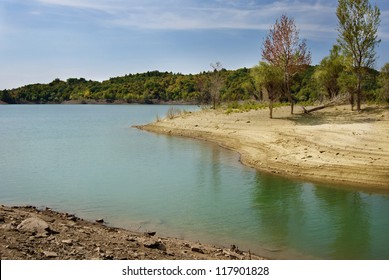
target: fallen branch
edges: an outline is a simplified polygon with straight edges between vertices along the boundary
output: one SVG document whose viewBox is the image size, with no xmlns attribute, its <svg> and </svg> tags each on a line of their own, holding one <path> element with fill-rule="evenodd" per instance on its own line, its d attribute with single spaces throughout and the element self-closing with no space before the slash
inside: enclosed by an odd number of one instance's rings
<svg viewBox="0 0 389 280">
<path fill-rule="evenodd" d="M 305 114 L 308 114 L 314 111 L 320 110 L 325 108 L 330 106 L 324 105 L 320 105 L 322 106 L 315 107 L 311 109 L 307 109 L 303 106 L 302 108 Z"/>
<path fill-rule="evenodd" d="M 306 109 L 303 105 L 302 108 L 305 114 L 308 114 L 315 111 L 323 109 L 329 107 L 331 107 L 344 104 L 346 101 L 347 103 L 347 96 L 343 95 L 342 96 L 338 96 L 333 99 L 329 102 L 323 105 L 318 106 L 310 109 Z"/>
</svg>

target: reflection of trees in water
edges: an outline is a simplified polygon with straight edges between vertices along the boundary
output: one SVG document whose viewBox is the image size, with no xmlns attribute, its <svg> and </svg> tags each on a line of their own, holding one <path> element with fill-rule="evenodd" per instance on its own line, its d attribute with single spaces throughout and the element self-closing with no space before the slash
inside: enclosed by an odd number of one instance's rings
<svg viewBox="0 0 389 280">
<path fill-rule="evenodd" d="M 262 174 L 258 174 L 256 178 L 256 185 L 253 196 L 253 203 L 259 223 L 262 240 L 274 249 L 283 249 L 287 248 L 297 250 L 303 254 L 320 256 L 332 259 L 367 259 L 370 254 L 370 229 L 369 214 L 360 192 L 322 187 L 311 187 L 283 178 Z"/>
<path fill-rule="evenodd" d="M 218 146 L 211 145 L 206 148 L 201 148 L 196 150 L 200 159 L 196 161 L 196 170 L 198 182 L 198 186 L 203 186 L 207 185 L 208 177 L 212 185 L 215 189 L 219 188 L 221 184 L 221 165 L 220 161 L 221 153 L 221 148 Z"/>
<path fill-rule="evenodd" d="M 302 189 L 300 184 L 286 179 L 258 173 L 256 177 L 256 186 L 254 190 L 254 199 L 253 203 L 258 215 L 262 233 L 272 245 L 278 247 L 271 249 L 276 249 L 280 247 L 294 247 L 300 237 L 300 231 L 303 230 L 304 220 L 304 207 L 302 197 Z"/>
<path fill-rule="evenodd" d="M 211 173 L 212 177 L 212 185 L 215 187 L 219 187 L 221 184 L 221 171 L 220 156 L 221 148 L 219 147 L 212 146 L 212 153 L 211 151 L 212 156 L 212 160 L 211 165 L 212 163 L 212 169 Z"/>
<path fill-rule="evenodd" d="M 369 258 L 370 248 L 370 230 L 369 213 L 366 205 L 361 197 L 361 193 L 356 191 L 340 190 L 333 189 L 322 187 L 315 187 L 314 192 L 320 206 L 320 210 L 324 220 L 328 223 L 328 233 L 332 235 L 332 241 L 329 245 L 331 249 L 330 258 L 335 259 L 364 259 Z"/>
</svg>

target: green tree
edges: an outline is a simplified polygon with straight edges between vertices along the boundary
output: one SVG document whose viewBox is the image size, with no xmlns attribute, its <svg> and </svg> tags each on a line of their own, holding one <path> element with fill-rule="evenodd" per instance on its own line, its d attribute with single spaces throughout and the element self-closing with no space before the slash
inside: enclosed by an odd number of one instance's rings
<svg viewBox="0 0 389 280">
<path fill-rule="evenodd" d="M 328 98 L 333 98 L 337 96 L 340 92 L 340 86 L 338 80 L 341 74 L 345 69 L 345 62 L 343 57 L 340 52 L 340 46 L 334 45 L 331 51 L 330 50 L 330 55 L 326 57 L 321 61 L 320 65 L 316 71 L 314 75 L 320 87 L 324 89 Z"/>
<path fill-rule="evenodd" d="M 378 80 L 379 82 L 380 87 L 379 92 L 379 98 L 382 102 L 383 101 L 389 102 L 389 63 L 386 63 L 382 68 L 380 72 Z"/>
<path fill-rule="evenodd" d="M 376 58 L 376 53 L 375 49 L 380 41 L 377 36 L 379 24 L 380 24 L 380 10 L 376 5 L 373 7 L 368 0 L 339 0 L 337 9 L 338 27 L 339 36 L 338 37 L 338 42 L 345 54 L 351 58 L 353 73 L 356 77 L 357 85 L 356 83 L 357 111 L 361 110 L 362 89 L 364 80 L 366 76 L 366 69 L 374 65 Z M 350 97 L 353 103 L 354 98 Z"/>
<path fill-rule="evenodd" d="M 283 84 L 284 82 L 283 73 L 280 68 L 272 65 L 261 61 L 259 65 L 252 68 L 252 75 L 256 84 L 258 88 L 264 89 L 267 94 L 269 101 L 269 114 L 270 118 L 273 118 L 273 103 L 279 99 L 282 93 Z"/>
</svg>

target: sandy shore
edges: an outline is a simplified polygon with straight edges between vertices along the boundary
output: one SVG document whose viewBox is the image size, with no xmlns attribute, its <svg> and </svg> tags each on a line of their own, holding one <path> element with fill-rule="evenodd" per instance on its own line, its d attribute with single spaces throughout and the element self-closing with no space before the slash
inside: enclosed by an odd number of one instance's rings
<svg viewBox="0 0 389 280">
<path fill-rule="evenodd" d="M 262 171 L 293 177 L 303 178 L 311 181 L 328 182 L 345 185 L 357 186 L 375 191 L 389 191 L 389 107 L 368 106 L 360 113 L 351 111 L 349 106 L 338 106 L 314 112 L 308 115 L 302 114 L 302 109 L 296 108 L 297 114 L 292 116 L 289 107 L 275 108 L 274 119 L 269 119 L 267 109 L 245 112 L 238 112 L 227 114 L 222 110 L 204 110 L 192 113 L 185 113 L 171 119 L 166 118 L 153 123 L 136 127 L 151 132 L 190 137 L 215 142 L 226 148 L 239 152 L 243 163 Z"/>
</svg>

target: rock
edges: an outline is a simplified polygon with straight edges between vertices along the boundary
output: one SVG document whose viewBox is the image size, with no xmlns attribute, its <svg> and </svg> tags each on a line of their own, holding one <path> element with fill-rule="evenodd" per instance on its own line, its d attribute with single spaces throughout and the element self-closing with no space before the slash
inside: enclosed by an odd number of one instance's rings
<svg viewBox="0 0 389 280">
<path fill-rule="evenodd" d="M 156 234 L 156 232 L 145 232 L 144 234 L 148 236 L 155 236 Z"/>
<path fill-rule="evenodd" d="M 164 251 L 166 251 L 166 246 L 159 240 L 155 240 L 151 239 L 151 240 L 144 241 L 143 244 L 144 247 L 152 249 L 156 249 Z"/>
<path fill-rule="evenodd" d="M 202 250 L 201 248 L 196 246 L 192 246 L 191 249 L 191 251 L 199 253 L 204 254 L 203 248 Z"/>
<path fill-rule="evenodd" d="M 45 216 L 40 217 L 43 218 L 41 219 L 48 223 L 53 223 L 55 220 L 56 219 L 51 217 Z"/>
<path fill-rule="evenodd" d="M 54 252 L 50 251 L 43 251 L 44 256 L 48 258 L 54 258 L 58 257 L 58 254 Z"/>
<path fill-rule="evenodd" d="M 99 223 L 104 223 L 104 219 L 100 218 L 102 219 L 97 219 L 96 222 Z"/>
<path fill-rule="evenodd" d="M 71 239 L 64 239 L 66 240 L 61 240 L 61 243 L 69 245 L 72 245 L 73 244 L 73 240 Z"/>
<path fill-rule="evenodd" d="M 229 253 L 227 256 L 232 260 L 237 260 L 242 258 L 236 254 L 232 253 Z"/>
<path fill-rule="evenodd" d="M 71 221 L 76 221 L 77 219 L 77 217 L 73 215 L 71 215 L 66 218 Z"/>
<path fill-rule="evenodd" d="M 20 232 L 21 231 L 37 233 L 43 233 L 49 231 L 50 231 L 49 225 L 43 220 L 39 218 L 28 218 L 24 220 L 17 226 L 17 228 Z"/>
<path fill-rule="evenodd" d="M 237 246 L 234 244 L 233 243 L 230 247 L 230 251 L 238 254 L 243 254 L 243 252 L 239 250 L 238 246 Z"/>
<path fill-rule="evenodd" d="M 5 221 L 5 220 L 4 216 L 0 215 L 0 223 L 4 223 Z"/>
<path fill-rule="evenodd" d="M 14 229 L 14 225 L 13 227 L 12 223 L 6 223 L 8 224 L 4 224 L 0 226 L 0 230 L 1 229 L 10 231 Z"/>
</svg>

